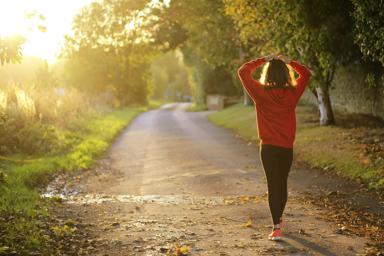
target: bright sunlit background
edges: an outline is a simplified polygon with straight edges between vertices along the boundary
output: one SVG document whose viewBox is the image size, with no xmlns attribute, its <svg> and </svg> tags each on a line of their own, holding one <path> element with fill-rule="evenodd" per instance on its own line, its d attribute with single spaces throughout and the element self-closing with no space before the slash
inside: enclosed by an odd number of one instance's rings
<svg viewBox="0 0 384 256">
<path fill-rule="evenodd" d="M 0 0 L 0 36 L 4 36 L 19 33 L 25 37 L 27 41 L 22 47 L 24 56 L 36 56 L 46 60 L 50 63 L 54 62 L 63 42 L 63 37 L 65 33 L 70 33 L 72 20 L 78 11 L 85 5 L 95 0 L 11 0 L 13 1 Z M 26 19 L 26 13 L 32 13 L 35 12 L 39 14 L 31 19 Z M 46 27 L 46 31 L 42 32 L 38 27 L 40 25 Z M 42 19 L 37 16 L 41 14 L 46 19 Z"/>
</svg>

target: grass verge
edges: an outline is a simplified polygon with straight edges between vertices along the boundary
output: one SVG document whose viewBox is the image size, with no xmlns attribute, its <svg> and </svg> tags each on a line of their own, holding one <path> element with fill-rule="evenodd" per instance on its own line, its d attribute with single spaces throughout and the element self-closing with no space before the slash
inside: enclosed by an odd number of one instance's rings
<svg viewBox="0 0 384 256">
<path fill-rule="evenodd" d="M 349 115 L 335 112 L 336 119 L 341 121 L 335 126 L 318 126 L 318 116 L 317 109 L 312 106 L 303 105 L 299 105 L 296 110 L 297 116 L 297 130 L 294 151 L 295 159 L 305 162 L 312 167 L 321 168 L 328 171 L 332 171 L 341 176 L 366 184 L 368 188 L 376 190 L 384 191 L 384 138 L 383 125 L 378 121 L 372 121 L 370 117 L 358 115 Z M 209 120 L 217 125 L 229 128 L 243 137 L 258 143 L 256 121 L 254 107 L 246 107 L 241 104 L 237 104 L 226 109 L 214 113 L 209 116 Z"/>
<path fill-rule="evenodd" d="M 31 159 L 27 156 L 16 155 L 2 159 L 0 174 L 0 255 L 57 255 L 60 249 L 55 247 L 55 239 L 60 239 L 57 235 L 58 227 L 50 227 L 47 219 L 49 215 L 49 200 L 41 198 L 36 188 L 45 186 L 55 172 L 60 171 L 72 171 L 91 167 L 97 157 L 104 153 L 115 136 L 139 113 L 159 107 L 163 102 L 152 102 L 147 106 L 136 106 L 104 113 L 94 113 L 75 122 L 70 129 L 57 131 L 60 133 L 61 143 L 68 144 L 65 151 L 60 154 L 50 155 L 49 154 Z"/>
</svg>

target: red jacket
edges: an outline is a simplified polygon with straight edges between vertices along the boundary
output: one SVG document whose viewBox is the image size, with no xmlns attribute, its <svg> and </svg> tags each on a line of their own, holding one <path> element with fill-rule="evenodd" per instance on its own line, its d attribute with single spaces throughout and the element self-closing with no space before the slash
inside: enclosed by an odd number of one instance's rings
<svg viewBox="0 0 384 256">
<path fill-rule="evenodd" d="M 271 89 L 267 90 L 263 89 L 261 83 L 253 79 L 252 74 L 257 68 L 266 62 L 264 58 L 257 58 L 259 59 L 249 61 L 241 66 L 238 70 L 238 75 L 245 89 L 254 102 L 257 122 L 258 134 L 260 140 L 260 144 L 268 144 L 288 148 L 293 148 L 293 144 L 295 139 L 296 127 L 296 119 L 295 108 L 308 83 L 310 76 L 310 71 L 304 66 L 293 60 L 288 64 L 300 75 L 297 80 L 297 85 L 294 90 L 284 89 Z"/>
</svg>

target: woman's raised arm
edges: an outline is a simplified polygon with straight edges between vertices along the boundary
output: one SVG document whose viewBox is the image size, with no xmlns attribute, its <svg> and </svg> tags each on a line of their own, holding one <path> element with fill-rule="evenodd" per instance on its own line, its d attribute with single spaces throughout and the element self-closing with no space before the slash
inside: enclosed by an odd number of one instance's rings
<svg viewBox="0 0 384 256">
<path fill-rule="evenodd" d="M 258 58 L 245 63 L 239 68 L 237 72 L 240 80 L 241 81 L 243 86 L 246 90 L 249 95 L 252 99 L 255 99 L 255 95 L 257 94 L 257 87 L 261 86 L 259 82 L 254 79 L 253 80 L 252 74 L 257 68 L 263 64 L 269 59 L 271 55 L 270 56 Z"/>
<path fill-rule="evenodd" d="M 297 85 L 296 94 L 298 99 L 299 98 L 300 98 L 303 93 L 305 89 L 308 84 L 309 79 L 311 75 L 311 73 L 309 69 L 295 60 L 292 60 L 288 63 L 286 64 L 290 65 L 299 75 L 298 79 L 296 79 Z"/>
</svg>

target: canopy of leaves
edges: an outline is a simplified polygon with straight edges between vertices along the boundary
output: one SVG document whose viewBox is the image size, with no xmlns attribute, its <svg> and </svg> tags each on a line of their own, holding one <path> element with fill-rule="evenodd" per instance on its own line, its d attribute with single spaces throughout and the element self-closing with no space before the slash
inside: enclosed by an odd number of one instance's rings
<svg viewBox="0 0 384 256">
<path fill-rule="evenodd" d="M 195 54 L 199 56 L 202 61 L 204 61 L 213 67 L 218 66 L 228 65 L 234 58 L 238 57 L 238 51 L 239 43 L 236 30 L 232 21 L 224 12 L 224 6 L 222 0 L 214 0 L 210 1 L 200 0 L 187 1 L 179 0 L 172 0 L 168 8 L 163 8 L 160 21 L 159 30 L 161 40 L 165 31 L 170 31 L 169 35 L 174 35 L 175 37 L 170 38 L 170 45 L 177 45 L 173 42 L 178 41 L 180 46 L 182 44 L 187 44 L 195 50 Z M 183 42 L 180 42 L 180 36 L 181 32 L 185 34 Z M 177 33 L 173 32 L 175 28 Z"/>
<path fill-rule="evenodd" d="M 153 43 L 160 46 L 164 51 L 175 47 L 179 47 L 184 55 L 184 61 L 188 65 L 189 75 L 189 81 L 192 86 L 192 93 L 197 104 L 203 104 L 207 93 L 233 94 L 239 91 L 235 86 L 234 80 L 239 80 L 235 76 L 234 66 L 239 66 L 235 61 L 239 59 L 240 43 L 233 21 L 224 12 L 224 5 L 222 0 L 213 0 L 209 1 L 201 0 L 193 0 L 189 1 L 177 0 L 172 0 L 169 6 L 164 5 L 159 7 L 156 11 L 158 18 L 153 30 Z"/>
<path fill-rule="evenodd" d="M 366 0 L 364 1 L 352 0 L 354 7 L 353 16 L 355 20 L 355 41 L 360 47 L 361 52 L 367 57 L 372 60 L 381 62 L 382 66 L 384 66 L 384 0 Z"/>
<path fill-rule="evenodd" d="M 66 44 L 63 50 L 62 56 L 68 59 L 66 66 L 68 83 L 89 92 L 98 93 L 112 89 L 124 104 L 137 102 L 142 103 L 146 102 L 148 94 L 149 64 L 154 51 L 149 45 L 149 34 L 141 27 L 146 25 L 145 19 L 148 9 L 147 1 L 141 0 L 105 0 L 101 2 L 95 2 L 84 8 L 75 18 L 73 24 L 73 36 L 66 36 Z"/>
<path fill-rule="evenodd" d="M 353 6 L 349 0 L 326 1 L 320 0 L 311 1 L 309 0 L 262 0 L 258 1 L 244 0 L 224 0 L 226 13 L 232 17 L 240 32 L 240 38 L 249 48 L 252 55 L 270 54 L 272 52 L 282 52 L 294 58 L 298 58 L 312 68 L 315 72 L 317 81 L 321 84 L 328 81 L 335 66 L 351 58 L 355 52 L 353 42 L 353 21 L 349 14 Z"/>
</svg>

